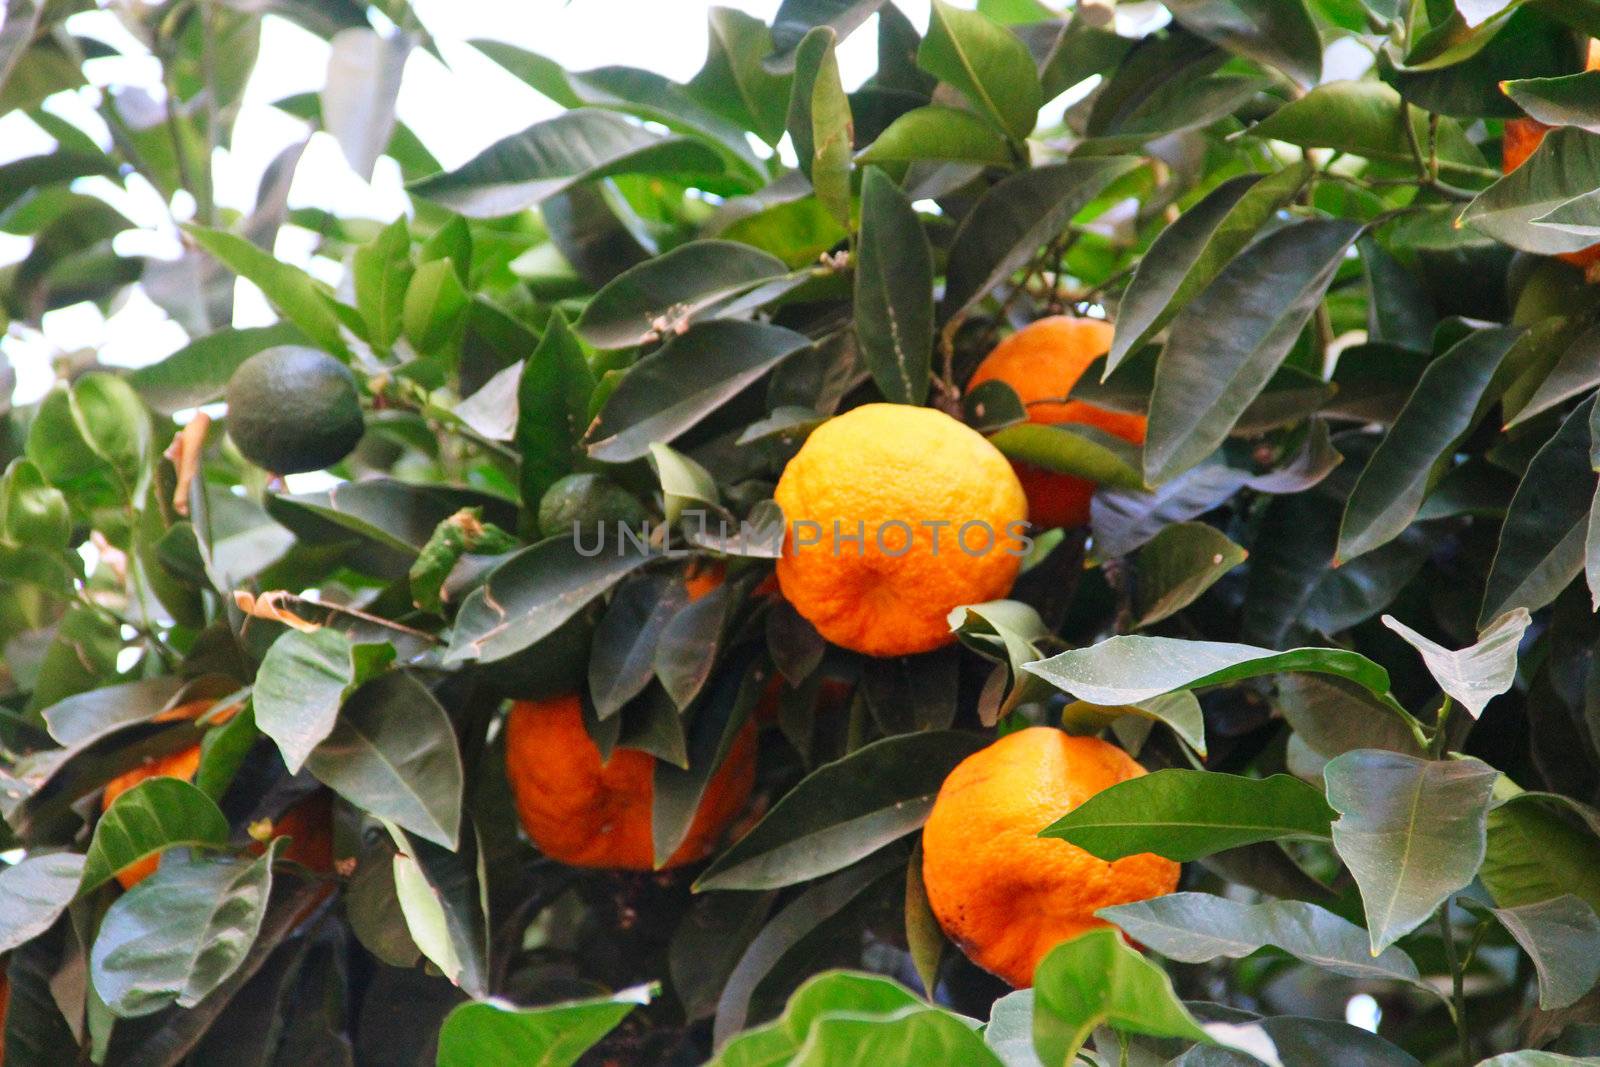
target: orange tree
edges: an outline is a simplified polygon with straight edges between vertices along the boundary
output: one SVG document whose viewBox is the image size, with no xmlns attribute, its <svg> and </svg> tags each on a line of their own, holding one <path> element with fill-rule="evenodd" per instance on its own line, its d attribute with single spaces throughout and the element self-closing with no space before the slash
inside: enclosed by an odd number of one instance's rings
<svg viewBox="0 0 1600 1067">
<path fill-rule="evenodd" d="M 0 27 L 0 109 L 56 146 L 0 166 L 0 230 L 27 250 L 0 274 L 0 319 L 25 340 L 49 311 L 141 290 L 189 334 L 186 346 L 132 371 L 69 354 L 43 399 L 0 411 L 0 1000 L 5 1064 L 411 1063 L 472 1064 L 1570 1064 L 1600 1055 L 1600 625 L 1600 532 L 1594 525 L 1600 305 L 1585 276 L 1600 229 L 1600 74 L 1584 70 L 1593 0 L 1166 0 L 1165 5 L 934 0 L 925 31 L 885 0 L 784 0 L 773 23 L 714 9 L 706 66 L 687 84 L 619 66 L 576 72 L 496 41 L 477 48 L 566 110 L 445 171 L 392 111 L 406 52 L 437 47 L 403 1 L 116 4 L 128 33 L 115 47 L 86 34 L 73 0 L 8 0 Z M 359 172 L 385 154 L 407 175 L 412 211 L 378 222 L 287 206 L 298 148 L 271 169 L 251 212 L 218 208 L 211 164 L 228 147 L 266 9 L 332 40 L 328 88 L 276 106 L 337 140 Z M 181 256 L 143 259 L 110 187 L 154 189 L 182 226 Z M 85 64 L 123 48 L 162 69 L 164 93 L 85 83 Z M 847 92 L 835 50 L 848 34 L 877 34 L 877 71 Z M 255 284 L 279 321 L 232 327 L 235 276 Z M 270 252 L 286 224 L 315 236 L 317 277 Z"/>
</svg>

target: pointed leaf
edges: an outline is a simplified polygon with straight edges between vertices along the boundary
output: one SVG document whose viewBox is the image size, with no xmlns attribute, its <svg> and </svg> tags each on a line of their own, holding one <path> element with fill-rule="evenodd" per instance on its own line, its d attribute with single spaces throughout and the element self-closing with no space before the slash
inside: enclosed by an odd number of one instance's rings
<svg viewBox="0 0 1600 1067">
<path fill-rule="evenodd" d="M 1113 860 L 1150 851 L 1182 863 L 1255 842 L 1292 838 L 1326 839 L 1334 814 L 1318 790 L 1298 779 L 1280 773 L 1265 779 L 1173 768 L 1153 772 L 1112 786 L 1096 794 L 1040 832 L 1039 836 L 1062 838 L 1103 859 Z"/>
<path fill-rule="evenodd" d="M 1570 1006 L 1590 991 L 1600 980 L 1600 919 L 1589 905 L 1577 897 L 1567 894 L 1544 901 L 1513 908 L 1494 909 L 1493 913 L 1533 961 L 1538 974 L 1540 1010 L 1552 1011 Z"/>
<path fill-rule="evenodd" d="M 719 154 L 701 142 L 684 137 L 659 135 L 612 112 L 586 108 L 569 111 L 498 142 L 456 170 L 410 183 L 408 191 L 476 219 L 514 214 L 585 180 L 620 174 L 720 174 L 723 168 Z"/>
<path fill-rule="evenodd" d="M 991 437 L 991 442 L 1008 458 L 1058 473 L 1071 475 L 1116 488 L 1138 489 L 1143 487 L 1138 447 L 1093 426 L 1023 422 L 1003 429 Z"/>
<path fill-rule="evenodd" d="M 607 997 L 523 1009 L 501 1001 L 465 1003 L 453 1008 L 439 1031 L 438 1067 L 475 1067 L 495 1063 L 537 1064 L 541 1067 L 569 1067 L 610 1032 L 636 1007 L 650 1003 L 655 994 L 655 986 L 638 986 Z"/>
<path fill-rule="evenodd" d="M 1061 728 L 1072 734 L 1093 736 L 1110 726 L 1116 733 L 1120 720 L 1130 716 L 1166 725 L 1202 758 L 1207 752 L 1204 715 L 1198 700 L 1191 692 L 1180 690 L 1135 703 L 1108 707 L 1077 701 L 1069 702 L 1061 712 Z"/>
<path fill-rule="evenodd" d="M 1187 607 L 1224 575 L 1245 561 L 1248 553 L 1215 528 L 1205 523 L 1188 522 L 1170 525 L 1139 550 L 1135 563 L 1135 591 L 1134 604 L 1138 627 L 1148 626 Z"/>
<path fill-rule="evenodd" d="M 652 443 L 669 442 L 684 433 L 788 357 L 812 344 L 805 336 L 780 327 L 751 322 L 710 321 L 688 330 L 630 368 L 607 400 L 589 434 L 589 455 L 604 462 L 622 463 L 646 456 Z"/>
<path fill-rule="evenodd" d="M 1575 126 L 1592 133 L 1600 133 L 1600 71 L 1591 70 L 1576 74 L 1552 77 L 1510 80 L 1501 83 L 1502 90 L 1531 117 L 1550 126 Z"/>
<path fill-rule="evenodd" d="M 1253 244 L 1229 264 L 1211 285 L 1176 317 L 1158 365 L 1144 456 L 1145 481 L 1156 485 L 1196 465 L 1220 445 L 1281 364 L 1324 295 L 1336 271 L 1362 228 L 1354 222 L 1316 219 L 1288 225 Z"/>
<path fill-rule="evenodd" d="M 1333 844 L 1359 886 L 1374 955 L 1426 921 L 1443 901 L 1472 881 L 1484 859 L 1487 809 L 1497 772 L 1477 760 L 1433 761 L 1379 750 L 1355 750 L 1333 759 L 1324 769 L 1328 803 L 1341 814 L 1332 827 Z"/>
<path fill-rule="evenodd" d="M 1102 377 L 1108 377 L 1128 355 L 1153 339 L 1189 301 L 1199 294 L 1253 238 L 1266 222 L 1295 195 L 1310 173 L 1303 163 L 1269 175 L 1250 174 L 1225 181 L 1163 231 L 1142 258 L 1118 308 L 1116 331 Z"/>
<path fill-rule="evenodd" d="M 1445 692 L 1459 703 L 1476 719 L 1493 698 L 1509 690 L 1515 681 L 1518 647 L 1532 619 L 1526 609 L 1516 608 L 1500 617 L 1483 630 L 1475 644 L 1459 651 L 1451 651 L 1435 643 L 1388 615 L 1382 617 L 1382 623 L 1418 650 L 1435 680 Z"/>
<path fill-rule="evenodd" d="M 946 775 L 962 760 L 983 746 L 982 737 L 964 732 L 926 731 L 883 738 L 818 769 L 785 794 L 754 829 L 721 854 L 696 882 L 696 890 L 777 888 L 816 878 L 844 868 L 921 826 Z"/>
<path fill-rule="evenodd" d="M 346 634 L 325 627 L 311 632 L 288 630 L 269 647 L 258 672 L 252 696 L 258 728 L 277 743 L 289 770 L 297 773 L 313 749 L 333 731 L 341 703 L 357 683 L 379 670 L 395 655 L 392 646 L 354 645 Z"/>
<path fill-rule="evenodd" d="M 400 335 L 405 295 L 413 274 L 409 230 L 406 218 L 402 215 L 370 242 L 357 248 L 353 254 L 351 271 L 357 306 L 366 322 L 372 342 L 383 348 L 391 346 Z"/>
<path fill-rule="evenodd" d="M 351 167 L 363 180 L 370 181 L 377 158 L 387 148 L 395 127 L 395 108 L 403 72 L 413 44 L 405 33 L 380 34 L 362 26 L 342 30 L 333 36 L 325 81 L 320 97 L 323 128 L 336 139 Z"/>
<path fill-rule="evenodd" d="M 1105 156 L 1032 169 L 1005 179 L 988 190 L 959 224 L 951 246 L 942 313 L 947 319 L 961 314 L 1022 266 L 1110 183 L 1140 165 L 1139 159 Z"/>
<path fill-rule="evenodd" d="M 1370 954 L 1367 933 L 1360 927 L 1314 904 L 1286 899 L 1251 905 L 1208 893 L 1182 892 L 1102 909 L 1095 914 L 1114 923 L 1138 942 L 1168 958 L 1187 963 L 1205 962 L 1222 957 L 1239 960 L 1269 945 L 1288 953 L 1302 961 L 1352 979 L 1400 981 L 1434 992 L 1423 980 L 1413 960 L 1393 945 L 1376 958 Z"/>
<path fill-rule="evenodd" d="M 1135 703 L 1176 690 L 1216 685 L 1277 672 L 1307 671 L 1344 677 L 1379 695 L 1386 694 L 1390 683 L 1386 670 L 1364 657 L 1342 649 L 1302 648 L 1280 652 L 1239 644 L 1140 636 L 1117 636 L 1087 648 L 1070 650 L 1025 667 L 1077 699 L 1104 705 Z"/>
<path fill-rule="evenodd" d="M 1518 606 L 1533 611 L 1550 603 L 1584 570 L 1588 519 L 1597 484 L 1596 473 L 1590 462 L 1590 421 L 1597 404 L 1592 396 L 1568 415 L 1558 430 L 1532 458 L 1508 508 L 1497 552 L 1487 580 L 1484 603 L 1479 616 L 1479 627 Z"/>
<path fill-rule="evenodd" d="M 582 350 L 560 311 L 553 313 L 537 346 L 524 362 L 517 388 L 517 417 L 514 440 L 522 458 L 519 481 L 524 507 L 536 512 L 543 495 L 555 482 L 573 470 L 576 447 L 588 420 L 595 379 Z"/>
<path fill-rule="evenodd" d="M 464 776 L 454 730 L 447 714 L 425 687 L 405 671 L 393 671 L 359 687 L 346 702 L 330 735 L 312 751 L 305 765 L 313 775 L 360 808 L 446 847 L 456 849 L 461 819 L 461 804 Z"/>
<path fill-rule="evenodd" d="M 1460 221 L 1504 243 L 1528 252 L 1550 254 L 1579 251 L 1593 243 L 1593 236 L 1565 230 L 1556 225 L 1541 225 L 1542 219 L 1565 204 L 1594 190 L 1600 177 L 1600 135 L 1567 126 L 1550 132 L 1528 160 L 1487 189 L 1466 207 Z"/>
<path fill-rule="evenodd" d="M 910 163 L 933 160 L 959 161 L 1004 167 L 1013 161 L 1005 136 L 970 112 L 942 105 L 917 107 L 899 116 L 869 145 L 855 156 L 858 164 Z"/>
<path fill-rule="evenodd" d="M 1304 0 L 1166 0 L 1166 5 L 1180 23 L 1190 30 L 1237 54 L 1277 67 L 1303 86 L 1314 86 L 1320 81 L 1322 69 L 1322 42 Z"/>
<path fill-rule="evenodd" d="M 1486 395 L 1503 360 L 1520 334 L 1516 329 L 1502 328 L 1475 331 L 1428 365 L 1394 423 L 1366 464 L 1347 502 L 1339 534 L 1338 559 L 1350 560 L 1391 541 L 1413 522 L 1434 479 L 1436 467 L 1454 452 L 1483 412 Z"/>
<path fill-rule="evenodd" d="M 918 65 L 960 92 L 978 111 L 1015 140 L 1021 141 L 1033 131 L 1043 100 L 1035 66 L 1023 42 L 996 22 L 979 13 L 958 9 L 943 0 L 933 0 L 929 29 L 918 50 Z"/>
<path fill-rule="evenodd" d="M 932 254 L 919 217 L 904 194 L 883 171 L 873 166 L 865 171 L 861 196 L 861 229 L 855 261 L 855 328 L 861 354 L 880 392 L 891 402 L 919 405 L 926 399 L 930 378 L 934 312 L 932 293 L 934 271 Z"/>
<path fill-rule="evenodd" d="M 71 902 L 81 881 L 86 858 L 76 852 L 35 853 L 0 869 L 0 899 L 6 900 L 6 907 L 0 911 L 0 952 L 8 952 L 46 932 Z"/>
<path fill-rule="evenodd" d="M 194 241 L 235 273 L 256 285 L 279 313 L 315 344 L 346 361 L 352 357 L 342 338 L 342 328 L 332 300 L 307 273 L 297 268 L 283 263 L 245 238 L 231 233 L 190 225 L 184 230 Z"/>
</svg>

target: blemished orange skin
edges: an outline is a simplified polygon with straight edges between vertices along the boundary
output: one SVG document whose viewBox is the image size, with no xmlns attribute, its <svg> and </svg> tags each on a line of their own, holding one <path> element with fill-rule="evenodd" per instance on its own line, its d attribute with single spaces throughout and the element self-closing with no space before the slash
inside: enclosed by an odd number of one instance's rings
<svg viewBox="0 0 1600 1067">
<path fill-rule="evenodd" d="M 545 700 L 515 702 L 506 723 L 506 769 L 523 827 L 539 850 L 556 861 L 575 867 L 644 870 L 655 869 L 652 830 L 654 757 L 638 750 L 616 749 L 605 762 L 584 726 L 579 696 L 570 694 Z M 754 722 L 742 729 L 723 763 L 711 777 L 685 840 L 663 865 L 663 869 L 694 862 L 707 856 L 748 801 L 754 780 L 756 744 Z"/>
<path fill-rule="evenodd" d="M 1056 402 L 1068 395 L 1086 369 L 1110 349 L 1114 328 L 1104 321 L 1062 315 L 1039 319 L 1001 341 L 981 363 L 968 382 L 968 391 L 990 380 L 1000 380 L 1012 387 L 1026 407 L 1029 422 L 1043 424 L 1081 424 L 1096 427 L 1133 444 L 1143 444 L 1147 419 L 1141 415 L 1113 411 L 1080 401 Z M 1040 528 L 1084 526 L 1089 522 L 1093 481 L 1044 470 L 1025 463 L 1015 463 L 1016 473 L 1027 495 L 1031 521 Z"/>
<path fill-rule="evenodd" d="M 957 606 L 1002 598 L 1009 592 L 1020 567 L 1027 501 L 1007 459 L 983 436 L 948 415 L 929 408 L 879 403 L 860 406 L 817 427 L 784 469 L 774 493 L 787 522 L 786 544 L 775 570 L 783 596 L 827 641 L 880 658 L 930 651 L 954 640 L 946 616 Z M 862 543 L 834 541 L 835 523 L 841 538 L 864 534 Z M 975 523 L 966 534 L 967 550 L 961 548 L 961 527 Z M 800 544 L 819 529 L 817 543 Z"/>
<path fill-rule="evenodd" d="M 929 903 L 942 928 L 973 962 L 1018 988 L 1030 987 L 1037 965 L 1056 944 L 1107 923 L 1093 914 L 1101 908 L 1171 893 L 1178 884 L 1180 864 L 1149 853 L 1107 862 L 1061 839 L 1036 837 L 1037 833 L 1099 791 L 1146 772 L 1122 750 L 1097 738 L 1073 736 L 1049 727 L 1032 727 L 1007 735 L 961 762 L 944 781 L 923 831 L 923 876 Z"/>
<path fill-rule="evenodd" d="M 292 839 L 282 855 L 324 874 L 333 870 L 331 823 L 331 799 L 326 792 L 319 792 L 292 806 L 273 825 L 274 836 L 290 835 Z M 164 775 L 191 782 L 199 767 L 202 749 L 197 745 L 154 759 L 109 781 L 102 792 L 101 809 L 104 813 L 121 794 L 148 779 Z M 126 891 L 156 871 L 161 856 L 153 855 L 129 865 L 116 873 L 116 879 Z M 178 706 L 155 716 L 154 722 L 198 718 L 211 708 L 213 701 L 201 700 Z M 226 709 L 215 717 L 217 722 L 226 722 L 237 710 Z"/>
</svg>

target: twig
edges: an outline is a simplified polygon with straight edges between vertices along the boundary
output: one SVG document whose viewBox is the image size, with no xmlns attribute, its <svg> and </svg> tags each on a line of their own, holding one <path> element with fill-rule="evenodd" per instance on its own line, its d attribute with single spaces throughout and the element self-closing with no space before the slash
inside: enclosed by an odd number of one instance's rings
<svg viewBox="0 0 1600 1067">
<path fill-rule="evenodd" d="M 1457 1032 L 1459 1061 L 1462 1067 L 1468 1067 L 1471 1062 L 1470 1038 L 1466 1018 L 1464 986 L 1464 973 L 1459 961 L 1452 927 L 1449 918 L 1449 901 L 1445 900 L 1438 910 L 1438 919 L 1446 963 L 1450 970 L 1452 981 L 1451 1005 Z"/>
</svg>

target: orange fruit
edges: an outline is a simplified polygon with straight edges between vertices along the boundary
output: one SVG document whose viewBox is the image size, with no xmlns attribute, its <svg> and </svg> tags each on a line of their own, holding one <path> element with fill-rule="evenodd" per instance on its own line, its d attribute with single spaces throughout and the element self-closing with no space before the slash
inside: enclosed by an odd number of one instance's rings
<svg viewBox="0 0 1600 1067">
<path fill-rule="evenodd" d="M 698 561 L 692 564 L 684 577 L 690 604 L 697 601 L 722 585 L 725 579 L 726 565 L 720 559 L 710 561 Z"/>
<path fill-rule="evenodd" d="M 546 856 L 571 866 L 647 870 L 654 869 L 652 825 L 654 757 L 638 750 L 618 749 L 605 761 L 584 726 L 579 696 L 569 694 L 546 700 L 515 702 L 506 723 L 506 765 L 520 818 L 529 837 Z M 741 731 L 724 762 L 711 777 L 685 840 L 662 867 L 672 867 L 697 861 L 709 853 L 747 801 L 755 778 L 755 727 L 752 721 Z"/>
<path fill-rule="evenodd" d="M 331 798 L 323 791 L 298 802 L 273 823 L 274 836 L 290 835 L 293 839 L 283 852 L 284 856 L 317 871 L 328 872 L 333 869 L 331 826 Z M 200 764 L 202 748 L 196 745 L 165 756 L 156 757 L 108 782 L 101 796 L 101 811 L 107 810 L 120 795 L 147 779 L 164 775 L 191 782 Z M 151 855 L 116 872 L 116 878 L 126 891 L 157 870 L 160 855 Z M 213 700 L 198 700 L 178 706 L 154 716 L 154 722 L 198 718 L 212 708 Z M 238 709 L 226 709 L 213 720 L 219 723 L 227 721 Z"/>
<path fill-rule="evenodd" d="M 1108 410 L 1082 401 L 1064 401 L 1088 366 L 1109 350 L 1114 330 L 1107 321 L 1054 315 L 1036 321 L 1002 340 L 979 365 L 968 383 L 968 390 L 995 379 L 1011 386 L 1026 407 L 1029 422 L 1044 424 L 1081 424 L 1095 427 L 1131 443 L 1143 444 L 1146 428 L 1145 416 Z M 1031 520 L 1039 527 L 1074 527 L 1088 524 L 1094 482 L 1018 462 L 1015 470 L 1026 492 Z"/>
<path fill-rule="evenodd" d="M 953 641 L 946 615 L 957 606 L 1000 598 L 1009 592 L 1021 562 L 1028 503 L 1007 459 L 983 436 L 944 413 L 928 408 L 879 403 L 860 406 L 817 427 L 784 469 L 774 494 L 787 522 L 786 544 L 775 569 L 783 595 L 825 638 L 845 648 L 875 656 L 896 656 L 929 651 Z"/>
<path fill-rule="evenodd" d="M 1107 862 L 1062 839 L 1036 837 L 1037 833 L 1099 791 L 1146 772 L 1121 749 L 1097 738 L 1073 736 L 1049 727 L 1032 727 L 1007 735 L 962 761 L 944 781 L 922 834 L 923 876 L 929 903 L 942 928 L 972 961 L 1018 988 L 1030 986 L 1037 963 L 1058 943 L 1106 923 L 1095 916 L 1096 909 L 1171 893 L 1178 883 L 1180 864 L 1149 853 Z"/>
<path fill-rule="evenodd" d="M 1552 127 L 1532 118 L 1512 118 L 1505 121 L 1502 154 L 1502 173 L 1509 174 L 1534 154 Z M 1583 269 L 1587 269 L 1600 263 L 1600 244 L 1575 252 L 1559 254 L 1557 258 Z M 1587 67 L 1590 71 L 1600 69 L 1600 41 L 1592 40 L 1589 46 Z"/>
</svg>

